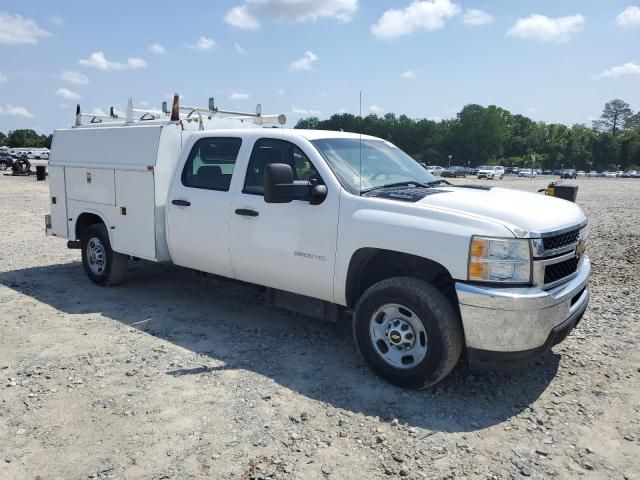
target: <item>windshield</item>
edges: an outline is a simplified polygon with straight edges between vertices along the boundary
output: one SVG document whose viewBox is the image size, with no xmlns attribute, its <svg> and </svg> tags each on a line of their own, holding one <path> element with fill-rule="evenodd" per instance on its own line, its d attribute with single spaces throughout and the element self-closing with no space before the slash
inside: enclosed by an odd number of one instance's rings
<svg viewBox="0 0 640 480">
<path fill-rule="evenodd" d="M 393 144 L 383 140 L 378 140 L 351 138 L 327 138 L 315 140 L 311 142 L 319 151 L 325 159 L 341 183 L 350 193 L 359 194 L 365 190 L 391 184 L 414 181 L 423 184 L 439 181 L 416 161 Z"/>
<path fill-rule="evenodd" d="M 493 170 L 494 167 L 490 166 L 481 166 L 477 168 L 480 170 Z"/>
</svg>

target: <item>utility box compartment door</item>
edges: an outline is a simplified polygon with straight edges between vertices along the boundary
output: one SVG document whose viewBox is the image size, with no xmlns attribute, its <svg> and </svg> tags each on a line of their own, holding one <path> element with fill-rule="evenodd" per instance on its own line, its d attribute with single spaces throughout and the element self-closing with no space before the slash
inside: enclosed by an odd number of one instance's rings
<svg viewBox="0 0 640 480">
<path fill-rule="evenodd" d="M 103 169 L 72 167 L 66 167 L 66 175 L 67 193 L 68 199 L 108 205 L 115 205 L 115 194 L 114 169 Z"/>
<path fill-rule="evenodd" d="M 49 167 L 48 172 L 49 176 L 48 180 L 49 184 L 49 197 L 51 220 L 51 225 L 50 234 L 64 238 L 68 238 L 68 227 L 65 182 L 65 167 Z"/>
<path fill-rule="evenodd" d="M 133 171 L 115 170 L 116 203 L 115 228 L 112 232 L 113 236 L 114 250 L 118 252 L 150 260 L 156 260 L 155 217 L 154 176 L 153 171 Z"/>
</svg>

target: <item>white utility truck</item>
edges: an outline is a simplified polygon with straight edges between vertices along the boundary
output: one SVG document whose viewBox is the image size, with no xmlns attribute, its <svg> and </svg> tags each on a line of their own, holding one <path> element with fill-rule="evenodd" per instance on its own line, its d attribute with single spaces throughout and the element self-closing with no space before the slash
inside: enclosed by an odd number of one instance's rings
<svg viewBox="0 0 640 480">
<path fill-rule="evenodd" d="M 93 123 L 55 131 L 49 166 L 51 214 L 46 217 L 46 233 L 67 239 L 71 248 L 81 248 L 83 267 L 91 280 L 98 285 L 114 285 L 123 281 L 130 257 L 165 262 L 267 288 L 267 298 L 293 298 L 311 306 L 305 310 L 336 318 L 352 318 L 356 347 L 373 370 L 392 383 L 411 388 L 430 386 L 447 376 L 462 355 L 473 366 L 510 365 L 529 361 L 564 339 L 581 319 L 588 305 L 590 264 L 585 252 L 587 218 L 574 203 L 552 197 L 501 188 L 456 185 L 434 178 L 417 162 L 386 140 L 352 133 L 255 127 L 284 118 L 219 111 L 210 100 L 209 108 L 181 107 L 176 98 L 170 114 L 146 113 L 137 121 L 130 103 L 125 122 L 93 118 Z M 241 128 L 222 128 L 232 121 Z"/>
</svg>

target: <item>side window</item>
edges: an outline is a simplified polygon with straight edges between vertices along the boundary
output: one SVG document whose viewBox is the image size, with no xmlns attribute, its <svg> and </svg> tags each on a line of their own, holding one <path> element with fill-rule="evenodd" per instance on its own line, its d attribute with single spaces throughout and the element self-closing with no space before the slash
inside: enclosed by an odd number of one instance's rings
<svg viewBox="0 0 640 480">
<path fill-rule="evenodd" d="M 264 138 L 258 140 L 254 146 L 248 166 L 243 193 L 259 195 L 263 195 L 263 183 L 264 171 L 267 164 L 272 163 L 285 163 L 291 165 L 293 172 L 294 180 L 310 180 L 319 183 L 323 183 L 321 178 L 314 166 L 302 150 L 294 144 L 284 140 Z"/>
<path fill-rule="evenodd" d="M 205 138 L 198 140 L 192 149 L 186 162 L 182 174 L 182 184 L 187 187 L 224 191 L 229 191 L 231 179 L 242 140 L 237 138 L 218 137 L 220 138 Z"/>
</svg>

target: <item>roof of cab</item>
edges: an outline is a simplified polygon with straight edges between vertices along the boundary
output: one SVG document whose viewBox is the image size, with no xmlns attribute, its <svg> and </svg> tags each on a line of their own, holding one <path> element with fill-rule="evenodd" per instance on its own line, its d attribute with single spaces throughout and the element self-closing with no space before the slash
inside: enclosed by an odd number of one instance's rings
<svg viewBox="0 0 640 480">
<path fill-rule="evenodd" d="M 190 132 L 197 137 L 203 137 L 209 135 L 221 136 L 222 135 L 235 135 L 258 134 L 262 136 L 270 136 L 274 138 L 285 138 L 295 136 L 301 137 L 311 141 L 312 140 L 331 138 L 343 138 L 377 140 L 381 140 L 379 138 L 367 135 L 361 135 L 357 133 L 326 130 L 313 130 L 280 128 L 263 128 L 258 127 L 254 128 L 230 129 L 220 129 L 196 131 Z"/>
</svg>

